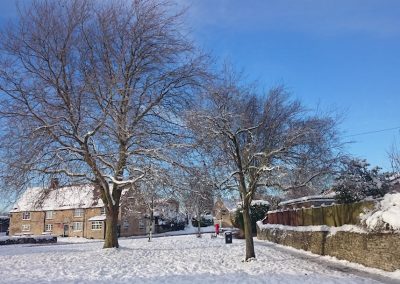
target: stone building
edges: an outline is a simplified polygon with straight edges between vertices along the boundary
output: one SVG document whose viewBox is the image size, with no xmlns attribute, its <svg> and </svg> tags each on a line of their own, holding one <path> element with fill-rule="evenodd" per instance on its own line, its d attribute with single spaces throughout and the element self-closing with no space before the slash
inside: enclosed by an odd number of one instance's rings
<svg viewBox="0 0 400 284">
<path fill-rule="evenodd" d="M 10 212 L 10 235 L 29 235 L 52 234 L 62 236 L 76 236 L 90 238 L 103 238 L 105 231 L 105 212 L 103 204 L 99 196 L 99 192 L 95 189 L 93 185 L 83 185 L 63 187 L 53 185 L 48 188 L 35 187 L 27 189 Z"/>
<path fill-rule="evenodd" d="M 106 218 L 104 205 L 100 197 L 100 192 L 92 185 L 82 185 L 59 187 L 53 184 L 48 188 L 29 188 L 21 197 L 10 212 L 10 235 L 31 235 L 52 234 L 60 236 L 72 236 L 99 239 L 104 238 L 105 234 Z M 144 235 L 148 233 L 150 229 L 150 208 L 144 204 L 136 201 L 139 200 L 127 192 L 121 196 L 121 204 L 118 224 L 120 236 L 128 237 L 126 236 Z M 155 204 L 154 212 L 164 212 L 165 206 L 178 213 L 179 203 L 173 200 L 169 200 Z M 152 232 L 156 232 L 153 227 Z"/>
<path fill-rule="evenodd" d="M 120 236 L 127 236 L 148 234 L 151 229 L 151 233 L 158 233 L 165 232 L 167 229 L 163 226 L 171 222 L 169 221 L 174 221 L 174 226 L 176 222 L 184 220 L 184 216 L 179 211 L 179 202 L 172 198 L 164 199 L 157 199 L 146 202 L 142 199 L 134 196 L 130 196 L 126 195 L 121 202 L 121 223 Z M 170 230 L 176 228 L 168 228 Z"/>
<path fill-rule="evenodd" d="M 229 210 L 221 199 L 218 199 L 215 203 L 214 205 L 213 212 L 212 212 L 215 219 L 214 222 L 215 224 L 219 224 L 221 228 L 224 227 L 233 227 L 232 220 L 232 218 L 230 210 Z"/>
</svg>

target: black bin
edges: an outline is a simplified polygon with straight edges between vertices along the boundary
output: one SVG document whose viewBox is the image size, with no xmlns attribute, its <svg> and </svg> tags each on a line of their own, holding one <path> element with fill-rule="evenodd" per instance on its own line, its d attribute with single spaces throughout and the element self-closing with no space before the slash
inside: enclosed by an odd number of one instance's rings
<svg viewBox="0 0 400 284">
<path fill-rule="evenodd" d="M 226 231 L 225 234 L 225 243 L 227 244 L 231 244 L 232 242 L 232 232 L 230 231 Z"/>
</svg>

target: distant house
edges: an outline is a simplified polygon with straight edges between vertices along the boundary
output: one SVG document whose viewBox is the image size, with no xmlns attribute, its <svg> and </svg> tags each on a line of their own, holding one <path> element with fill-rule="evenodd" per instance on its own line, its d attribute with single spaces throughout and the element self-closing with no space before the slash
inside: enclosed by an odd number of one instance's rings
<svg viewBox="0 0 400 284">
<path fill-rule="evenodd" d="M 92 185 L 77 185 L 63 187 L 53 186 L 46 188 L 29 188 L 21 197 L 10 212 L 10 235 L 29 235 L 52 234 L 60 236 L 72 236 L 99 239 L 105 238 L 106 222 L 106 217 L 104 205 L 100 197 L 100 192 Z M 137 204 L 136 199 L 126 194 L 121 197 L 121 203 L 118 228 L 120 236 L 125 236 L 143 235 L 147 234 L 150 228 L 149 208 L 143 204 Z M 162 208 L 157 210 L 163 212 Z M 172 204 L 172 201 L 166 204 Z"/>
<path fill-rule="evenodd" d="M 242 208 L 242 202 L 232 202 L 226 201 L 228 200 L 223 201 L 219 199 L 215 202 L 214 207 L 212 212 L 214 217 L 214 223 L 218 223 L 220 226 L 225 227 L 233 227 L 233 225 L 232 221 L 234 217 L 236 210 Z M 264 205 L 269 206 L 270 204 L 268 201 L 256 199 L 258 200 L 252 200 L 251 205 Z"/>
<path fill-rule="evenodd" d="M 336 193 L 332 192 L 328 194 L 317 195 L 307 196 L 299 198 L 283 201 L 279 203 L 279 208 L 282 209 L 293 209 L 305 207 L 305 208 L 314 206 L 315 207 L 323 205 L 330 205 L 335 202 L 335 194 Z"/>
<path fill-rule="evenodd" d="M 121 202 L 121 228 L 120 230 L 121 236 L 130 236 L 147 234 L 150 229 L 150 225 L 152 224 L 151 231 L 154 233 L 159 233 L 175 229 L 174 225 L 179 221 L 184 221 L 184 215 L 179 212 L 179 202 L 172 198 L 166 199 L 159 199 L 146 203 L 141 199 L 134 196 L 125 196 Z M 151 218 L 153 218 L 153 222 L 151 223 Z M 152 210 L 154 214 L 150 214 Z"/>
<path fill-rule="evenodd" d="M 212 212 L 215 219 L 213 223 L 218 224 L 222 227 L 233 227 L 231 215 L 231 213 L 227 206 L 225 204 L 221 199 L 218 199 L 215 203 Z"/>
</svg>

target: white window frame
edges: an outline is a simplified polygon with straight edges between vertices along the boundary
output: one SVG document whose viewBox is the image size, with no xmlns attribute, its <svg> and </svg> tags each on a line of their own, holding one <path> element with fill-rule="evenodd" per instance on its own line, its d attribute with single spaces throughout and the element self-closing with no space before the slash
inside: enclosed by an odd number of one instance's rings
<svg viewBox="0 0 400 284">
<path fill-rule="evenodd" d="M 46 211 L 45 214 L 46 214 L 45 217 L 48 221 L 48 219 L 53 219 L 54 211 L 50 210 L 51 211 Z"/>
<path fill-rule="evenodd" d="M 23 231 L 21 232 L 29 232 L 30 230 L 30 224 L 22 224 L 21 230 Z"/>
<path fill-rule="evenodd" d="M 73 231 L 83 231 L 83 222 L 73 222 Z"/>
<path fill-rule="evenodd" d="M 30 220 L 31 218 L 31 212 L 27 211 L 23 211 L 25 212 L 22 212 L 22 220 Z"/>
<path fill-rule="evenodd" d="M 140 219 L 139 222 L 139 229 L 145 229 L 145 221 L 142 219 Z"/>
<path fill-rule="evenodd" d="M 53 228 L 53 224 L 46 224 L 45 227 L 45 232 L 52 232 Z"/>
<path fill-rule="evenodd" d="M 91 230 L 102 230 L 103 222 L 101 221 L 92 221 L 91 226 Z"/>
<path fill-rule="evenodd" d="M 101 210 L 100 213 L 102 215 L 106 215 L 106 209 L 107 208 L 103 207 L 99 210 Z"/>
<path fill-rule="evenodd" d="M 74 217 L 83 217 L 84 213 L 84 209 L 82 208 L 76 208 L 74 211 Z"/>
</svg>

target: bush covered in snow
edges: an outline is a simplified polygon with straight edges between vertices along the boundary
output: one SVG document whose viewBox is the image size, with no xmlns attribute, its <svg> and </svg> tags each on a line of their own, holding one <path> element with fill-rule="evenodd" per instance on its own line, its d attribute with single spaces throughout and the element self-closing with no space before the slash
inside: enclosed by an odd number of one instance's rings
<svg viewBox="0 0 400 284">
<path fill-rule="evenodd" d="M 391 231 L 400 232 L 400 193 L 396 193 L 394 194 L 386 194 L 383 199 L 376 205 L 375 209 L 367 213 L 361 217 L 362 222 L 369 230 L 374 231 Z"/>
<path fill-rule="evenodd" d="M 376 197 L 382 197 L 389 189 L 389 184 L 384 174 L 380 173 L 380 168 L 376 167 L 369 170 L 369 165 L 365 160 L 353 159 L 342 161 L 342 169 L 335 182 L 333 189 L 336 193 L 336 199 L 341 203 L 351 203 L 359 201 L 369 196 Z"/>
</svg>

